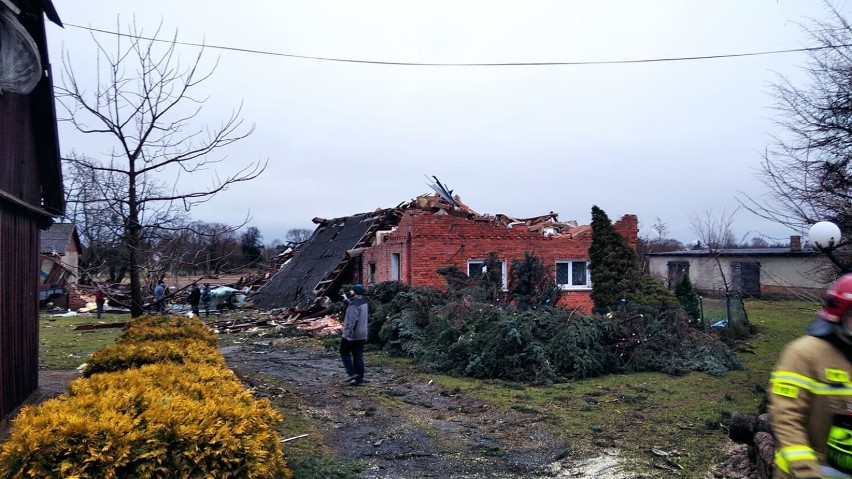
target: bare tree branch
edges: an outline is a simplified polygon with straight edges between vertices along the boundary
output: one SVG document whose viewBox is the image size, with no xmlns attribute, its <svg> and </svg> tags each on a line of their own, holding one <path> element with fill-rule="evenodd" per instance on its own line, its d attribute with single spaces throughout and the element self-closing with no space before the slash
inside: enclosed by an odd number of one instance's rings
<svg viewBox="0 0 852 479">
<path fill-rule="evenodd" d="M 796 231 L 804 232 L 817 221 L 832 221 L 842 229 L 844 239 L 835 248 L 839 254 L 828 257 L 843 270 L 848 270 L 852 265 L 840 251 L 850 243 L 849 236 L 852 231 L 852 46 L 852 30 L 849 23 L 830 1 L 823 2 L 831 19 L 802 26 L 808 33 L 812 44 L 823 49 L 810 51 L 809 61 L 803 68 L 809 80 L 803 85 L 796 85 L 782 76 L 771 86 L 778 118 L 776 122 L 783 133 L 775 137 L 763 156 L 759 177 L 770 192 L 761 199 L 745 192 L 739 195 L 740 205 L 761 217 L 787 226 Z"/>
<path fill-rule="evenodd" d="M 114 47 L 108 48 L 92 36 L 96 48 L 98 81 L 92 90 L 82 88 L 68 54 L 63 55 L 63 78 L 57 96 L 69 122 L 80 132 L 94 134 L 113 143 L 111 152 L 100 157 L 73 155 L 65 161 L 77 172 L 73 179 L 78 186 L 74 203 L 89 225 L 98 225 L 92 214 L 97 214 L 110 223 L 114 237 L 120 239 L 128 260 L 131 286 L 131 312 L 135 317 L 142 313 L 142 275 L 152 278 L 164 274 L 165 269 L 186 263 L 185 250 L 176 247 L 174 255 L 158 254 L 155 262 L 151 250 L 155 245 L 163 251 L 172 250 L 170 245 L 185 244 L 186 214 L 194 206 L 209 200 L 232 185 L 255 179 L 265 171 L 268 161 L 253 161 L 228 170 L 227 156 L 214 157 L 220 150 L 248 137 L 255 127 L 244 127 L 240 107 L 216 128 L 192 127 L 199 120 L 206 97 L 199 97 L 194 93 L 214 73 L 218 60 L 208 69 L 202 63 L 204 48 L 199 49 L 188 64 L 182 64 L 177 53 L 177 31 L 170 42 L 162 43 L 157 39 L 161 32 L 161 23 L 149 39 L 142 40 L 142 30 L 134 22 L 127 30 L 129 35 L 116 35 Z M 211 184 L 205 188 L 190 187 L 181 174 L 197 175 L 206 170 L 211 171 Z"/>
</svg>

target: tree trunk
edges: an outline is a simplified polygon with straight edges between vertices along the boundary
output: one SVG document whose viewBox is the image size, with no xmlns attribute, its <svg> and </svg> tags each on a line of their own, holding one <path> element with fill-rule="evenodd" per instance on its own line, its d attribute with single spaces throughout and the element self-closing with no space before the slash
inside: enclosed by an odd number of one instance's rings
<svg viewBox="0 0 852 479">
<path fill-rule="evenodd" d="M 142 296 L 141 277 L 141 266 L 139 262 L 138 252 L 141 241 L 141 234 L 142 228 L 138 221 L 139 214 L 138 207 L 138 201 L 136 197 L 136 180 L 134 158 L 130 159 L 129 189 L 128 216 L 126 230 L 126 242 L 128 249 L 128 256 L 130 268 L 131 304 L 131 317 L 135 318 L 140 316 L 144 313 Z"/>
</svg>

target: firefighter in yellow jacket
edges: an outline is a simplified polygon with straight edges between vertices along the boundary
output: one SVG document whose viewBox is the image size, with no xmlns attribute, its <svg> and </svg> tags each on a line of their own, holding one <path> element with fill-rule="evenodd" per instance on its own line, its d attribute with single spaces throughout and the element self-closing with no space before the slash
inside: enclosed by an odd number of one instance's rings
<svg viewBox="0 0 852 479">
<path fill-rule="evenodd" d="M 775 478 L 848 478 L 852 472 L 852 274 L 846 274 L 837 279 L 828 290 L 823 308 L 819 312 L 816 319 L 806 327 L 806 335 L 791 342 L 784 350 L 770 380 L 769 409 L 773 431 L 777 442 L 775 457 Z"/>
</svg>

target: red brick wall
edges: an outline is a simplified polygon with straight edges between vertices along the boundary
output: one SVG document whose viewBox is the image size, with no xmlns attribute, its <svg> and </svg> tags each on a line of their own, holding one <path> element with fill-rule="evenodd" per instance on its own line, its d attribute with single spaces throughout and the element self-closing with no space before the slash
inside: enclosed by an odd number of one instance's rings
<svg viewBox="0 0 852 479">
<path fill-rule="evenodd" d="M 613 224 L 614 229 L 623 237 L 626 239 L 630 247 L 635 250 L 636 249 L 638 234 L 638 219 L 636 215 L 630 215 L 625 215 Z"/>
<path fill-rule="evenodd" d="M 542 259 L 547 265 L 555 265 L 556 260 L 588 259 L 588 249 L 591 243 L 591 229 L 582 227 L 580 233 L 546 236 L 539 231 L 532 232 L 524 227 L 511 228 L 449 215 L 436 215 L 420 211 L 407 211 L 394 232 L 384 237 L 382 244 L 370 248 L 363 253 L 363 277 L 369 279 L 369 263 L 376 264 L 375 282 L 389 281 L 391 277 L 391 253 L 400 253 L 400 281 L 413 285 L 445 288 L 444 278 L 435 272 L 440 268 L 453 265 L 466 272 L 468 259 L 486 259 L 488 252 L 496 252 L 499 259 L 506 261 L 507 269 L 511 267 L 511 260 L 524 258 L 524 252 L 531 252 Z M 560 304 L 569 307 L 580 307 L 587 312 L 591 310 L 590 291 L 565 291 Z M 638 228 L 636 215 L 626 215 L 613 226 L 635 248 Z"/>
</svg>

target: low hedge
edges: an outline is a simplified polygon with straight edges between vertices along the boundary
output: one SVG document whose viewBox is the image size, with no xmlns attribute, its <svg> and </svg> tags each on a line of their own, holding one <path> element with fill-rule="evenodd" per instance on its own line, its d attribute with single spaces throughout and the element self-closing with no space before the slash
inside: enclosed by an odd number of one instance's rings
<svg viewBox="0 0 852 479">
<path fill-rule="evenodd" d="M 218 338 L 200 319 L 180 316 L 152 315 L 146 315 L 128 322 L 120 336 L 115 340 L 118 344 L 134 342 L 151 341 L 161 341 L 181 339 L 195 339 L 206 342 L 212 346 L 216 346 Z"/>
<path fill-rule="evenodd" d="M 165 341 L 145 341 L 112 345 L 95 352 L 87 362 L 83 372 L 86 377 L 98 373 L 118 371 L 155 363 L 170 362 L 178 364 L 185 364 L 197 362 L 216 366 L 225 367 L 224 359 L 217 349 L 205 342 L 194 339 L 180 339 Z"/>
<path fill-rule="evenodd" d="M 91 363 L 102 372 L 73 381 L 67 393 L 36 406 L 25 406 L 14 421 L 11 435 L 0 451 L 0 478 L 150 479 L 194 478 L 290 479 L 292 475 L 283 456 L 280 439 L 273 427 L 283 419 L 266 399 L 257 399 L 244 388 L 234 373 L 226 368 L 220 354 L 202 339 L 206 328 L 201 321 L 172 317 L 145 317 L 137 325 L 133 320 L 126 328 L 123 343 L 98 352 Z M 166 338 L 166 341 L 152 341 L 152 337 Z"/>
</svg>

